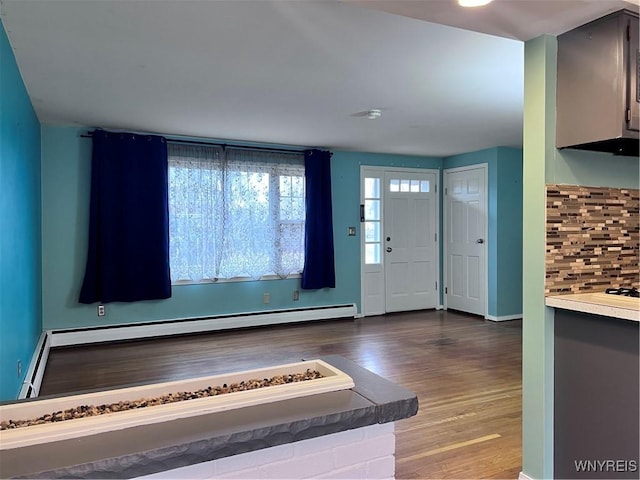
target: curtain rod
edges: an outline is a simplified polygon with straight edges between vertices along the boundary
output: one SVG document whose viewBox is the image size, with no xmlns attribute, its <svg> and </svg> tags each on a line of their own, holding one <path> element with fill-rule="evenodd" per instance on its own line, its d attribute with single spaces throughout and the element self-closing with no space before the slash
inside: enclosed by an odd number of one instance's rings
<svg viewBox="0 0 640 480">
<path fill-rule="evenodd" d="M 276 152 L 287 153 L 303 153 L 307 148 L 296 149 L 294 148 L 289 149 L 283 148 L 254 146 L 232 145 L 221 143 L 201 141 L 189 140 L 171 139 L 165 138 L 168 143 L 188 144 L 192 145 L 213 146 L 218 146 L 224 148 L 232 148 L 256 150 Z M 81 134 L 80 138 L 92 138 L 94 132 L 88 132 L 85 134 Z M 124 132 L 108 132 L 111 133 L 126 133 Z M 142 136 L 147 134 L 138 134 Z"/>
</svg>

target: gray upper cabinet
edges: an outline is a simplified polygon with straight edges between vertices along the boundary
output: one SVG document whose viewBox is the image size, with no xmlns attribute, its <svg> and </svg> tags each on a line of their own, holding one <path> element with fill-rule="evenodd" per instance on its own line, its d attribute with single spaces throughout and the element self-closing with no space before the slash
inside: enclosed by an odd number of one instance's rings
<svg viewBox="0 0 640 480">
<path fill-rule="evenodd" d="M 557 130 L 556 145 L 559 149 L 567 147 L 608 152 L 623 155 L 638 155 L 640 117 L 639 112 L 640 98 L 639 94 L 640 72 L 638 62 L 640 55 L 639 45 L 638 14 L 627 10 L 621 10 L 558 36 Z"/>
</svg>

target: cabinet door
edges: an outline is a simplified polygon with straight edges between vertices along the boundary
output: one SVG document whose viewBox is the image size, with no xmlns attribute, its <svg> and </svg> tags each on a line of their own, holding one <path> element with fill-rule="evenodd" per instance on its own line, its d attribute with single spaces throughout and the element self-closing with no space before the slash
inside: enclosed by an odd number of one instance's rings
<svg viewBox="0 0 640 480">
<path fill-rule="evenodd" d="M 630 16 L 629 21 L 629 33 L 627 37 L 629 39 L 628 60 L 628 73 L 627 77 L 628 81 L 628 107 L 630 111 L 627 128 L 630 130 L 638 131 L 640 128 L 640 115 L 639 111 L 640 101 L 640 57 L 638 20 Z"/>
</svg>

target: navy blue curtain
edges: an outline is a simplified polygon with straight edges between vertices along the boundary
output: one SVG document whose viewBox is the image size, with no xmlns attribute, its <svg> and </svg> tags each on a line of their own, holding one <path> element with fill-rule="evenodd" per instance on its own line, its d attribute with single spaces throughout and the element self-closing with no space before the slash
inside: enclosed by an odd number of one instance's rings
<svg viewBox="0 0 640 480">
<path fill-rule="evenodd" d="M 332 214 L 331 181 L 330 159 L 332 154 L 328 151 L 306 150 L 305 155 L 306 218 L 305 225 L 305 262 L 301 282 L 301 289 L 335 288 L 335 271 Z"/>
<path fill-rule="evenodd" d="M 171 286 L 169 266 L 168 176 L 166 139 L 158 136 L 114 133 L 98 130 L 93 132 L 88 257 L 79 302 L 88 304 L 96 302 L 107 303 L 117 301 L 126 302 L 167 298 L 171 296 Z"/>
</svg>

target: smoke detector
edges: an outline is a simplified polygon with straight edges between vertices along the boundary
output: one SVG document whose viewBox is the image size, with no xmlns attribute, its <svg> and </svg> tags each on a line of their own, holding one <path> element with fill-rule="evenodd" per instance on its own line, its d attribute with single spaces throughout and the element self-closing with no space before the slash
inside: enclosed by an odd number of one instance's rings
<svg viewBox="0 0 640 480">
<path fill-rule="evenodd" d="M 372 120 L 380 118 L 382 113 L 380 109 L 370 109 L 367 113 L 367 115 L 366 115 L 368 119 Z"/>
<path fill-rule="evenodd" d="M 472 7 L 470 8 L 484 6 L 490 3 L 491 3 L 492 0 L 458 0 L 458 4 L 463 7 Z"/>
</svg>

